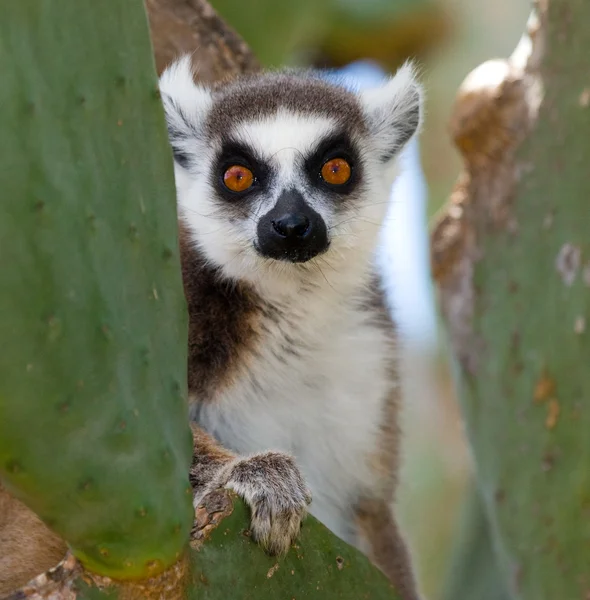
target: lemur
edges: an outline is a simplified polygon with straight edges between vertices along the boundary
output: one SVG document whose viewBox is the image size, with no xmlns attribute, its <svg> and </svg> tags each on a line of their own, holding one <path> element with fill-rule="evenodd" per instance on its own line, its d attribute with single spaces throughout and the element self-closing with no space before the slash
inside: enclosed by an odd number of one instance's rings
<svg viewBox="0 0 590 600">
<path fill-rule="evenodd" d="M 244 76 L 211 88 L 195 83 L 190 58 L 185 56 L 166 69 L 159 81 L 175 163 L 183 278 L 189 313 L 188 371 L 191 418 L 224 446 L 241 455 L 273 449 L 290 454 L 301 469 L 312 494 L 310 512 L 344 540 L 362 549 L 398 588 L 405 600 L 418 598 L 408 552 L 397 525 L 393 507 L 399 463 L 398 417 L 400 402 L 396 331 L 387 309 L 375 258 L 379 230 L 385 218 L 399 153 L 417 131 L 421 121 L 422 89 L 409 63 L 379 88 L 357 93 L 328 82 L 314 71 L 282 71 Z M 296 524 L 276 546 L 289 545 Z"/>
<path fill-rule="evenodd" d="M 207 492 L 221 486 L 232 488 L 250 504 L 252 533 L 269 553 L 283 554 L 297 535 L 311 497 L 299 465 L 313 493 L 311 512 L 344 539 L 361 548 L 391 578 L 405 600 L 418 599 L 407 551 L 397 527 L 393 507 L 399 461 L 397 419 L 400 397 L 396 357 L 396 334 L 384 303 L 380 280 L 373 261 L 379 227 L 385 215 L 398 154 L 420 125 L 422 91 L 408 65 L 381 88 L 358 95 L 326 82 L 312 73 L 276 73 L 242 78 L 214 90 L 195 85 L 188 57 L 171 66 L 161 77 L 161 89 L 175 161 L 183 277 L 189 310 L 189 391 L 192 404 L 194 457 L 190 475 L 197 506 Z M 29 510 L 0 486 L 0 594 L 7 593 L 56 563 L 64 554 L 67 546 Z"/>
</svg>

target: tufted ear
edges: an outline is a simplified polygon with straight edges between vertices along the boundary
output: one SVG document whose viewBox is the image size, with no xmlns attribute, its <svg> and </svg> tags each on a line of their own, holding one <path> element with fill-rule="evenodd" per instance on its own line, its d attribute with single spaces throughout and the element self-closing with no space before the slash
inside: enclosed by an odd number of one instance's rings
<svg viewBox="0 0 590 600">
<path fill-rule="evenodd" d="M 191 55 L 185 55 L 167 68 L 161 75 L 159 85 L 165 112 L 169 137 L 175 160 L 181 167 L 188 168 L 190 164 L 190 157 L 194 151 L 195 143 L 201 135 L 204 122 L 212 102 L 212 98 L 210 90 L 195 83 Z"/>
<path fill-rule="evenodd" d="M 395 75 L 387 80 L 382 86 L 361 92 L 361 100 L 377 150 L 382 161 L 387 162 L 396 156 L 417 131 L 421 123 L 423 107 L 423 93 L 422 88 L 416 77 L 415 69 L 411 63 L 406 63 Z"/>
</svg>

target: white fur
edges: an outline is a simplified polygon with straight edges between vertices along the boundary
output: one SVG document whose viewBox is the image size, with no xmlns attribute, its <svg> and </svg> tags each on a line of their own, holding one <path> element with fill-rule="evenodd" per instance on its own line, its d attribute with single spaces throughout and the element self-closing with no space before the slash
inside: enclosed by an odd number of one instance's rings
<svg viewBox="0 0 590 600">
<path fill-rule="evenodd" d="M 212 100 L 210 91 L 204 87 L 195 83 L 192 62 L 190 55 L 185 55 L 166 69 L 160 79 L 159 86 L 165 102 L 166 96 L 173 98 L 178 105 L 197 127 L 201 124 L 202 120 L 211 104 Z M 167 115 L 174 117 L 175 113 L 171 111 Z"/>
<path fill-rule="evenodd" d="M 206 153 L 206 148 L 197 133 L 202 126 L 213 100 L 210 91 L 194 82 L 194 75 L 190 55 L 186 55 L 166 69 L 160 79 L 160 90 L 167 117 L 168 125 L 179 131 L 187 131 L 187 124 L 191 124 L 186 139 L 176 140 L 173 144 L 176 148 L 197 159 L 201 153 Z M 175 163 L 175 170 L 177 182 L 188 175 L 184 168 Z"/>
<path fill-rule="evenodd" d="M 384 85 L 362 91 L 360 95 L 366 116 L 371 126 L 375 152 L 379 154 L 387 153 L 388 149 L 398 144 L 398 134 L 404 121 L 413 110 L 420 107 L 418 132 L 422 121 L 422 108 L 424 101 L 424 94 L 422 86 L 417 82 L 415 66 L 407 61 Z M 395 160 L 389 164 L 395 167 Z M 392 183 L 394 174 L 389 178 Z"/>
<path fill-rule="evenodd" d="M 382 423 L 383 401 L 391 389 L 386 373 L 386 362 L 394 351 L 384 332 L 367 323 L 366 317 L 352 307 L 350 300 L 325 285 L 318 294 L 281 299 L 297 327 L 274 328 L 261 344 L 260 353 L 239 378 L 216 402 L 204 404 L 199 412 L 199 422 L 223 443 L 242 453 L 271 449 L 287 451 L 295 457 L 312 491 L 313 499 L 310 511 L 339 536 L 352 543 L 356 542 L 351 521 L 351 506 L 360 490 L 374 490 L 379 486 L 367 463 L 368 457 L 377 450 L 378 429 Z M 301 358 L 285 355 L 280 346 L 285 334 L 306 345 Z M 276 353 L 283 354 L 283 361 L 277 359 Z"/>
<path fill-rule="evenodd" d="M 231 136 L 249 142 L 279 174 L 277 184 L 242 223 L 232 223 L 214 195 L 206 173 L 216 148 L 199 146 L 199 172 L 175 168 L 180 210 L 196 243 L 210 262 L 221 268 L 229 280 L 247 280 L 269 301 L 288 316 L 278 324 L 270 322 L 255 356 L 250 357 L 237 379 L 223 390 L 223 397 L 212 403 L 200 403 L 198 421 L 224 444 L 242 453 L 273 449 L 293 453 L 313 492 L 311 512 L 345 540 L 357 543 L 351 521 L 351 506 L 360 492 L 378 489 L 381 484 L 367 465 L 371 454 L 375 453 L 385 400 L 393 387 L 387 371 L 393 351 L 390 334 L 370 321 L 372 315 L 358 308 L 358 295 L 367 289 L 380 228 L 386 214 L 396 159 L 383 163 L 378 157 L 396 143 L 397 127 L 407 111 L 415 108 L 420 93 L 410 68 L 406 67 L 383 88 L 359 96 L 372 134 L 359 141 L 364 174 L 364 193 L 344 213 L 336 211 L 319 192 L 310 188 L 294 166 L 297 155 L 306 153 L 336 126 L 329 118 L 281 112 L 263 119 L 239 124 Z M 254 250 L 257 217 L 271 209 L 282 189 L 297 187 L 327 224 L 331 245 L 327 253 L 301 265 L 261 258 Z M 164 78 L 164 91 L 195 112 L 196 103 L 201 108 L 194 122 L 201 123 L 212 100 L 206 92 L 193 90 L 186 65 Z M 290 340 L 297 356 L 284 350 L 285 340 Z"/>
<path fill-rule="evenodd" d="M 235 137 L 248 143 L 266 160 L 280 169 L 280 178 L 285 187 L 291 185 L 301 188 L 301 181 L 294 167 L 297 154 L 305 154 L 310 152 L 321 138 L 331 133 L 336 125 L 334 121 L 327 118 L 296 114 L 292 114 L 283 109 L 271 117 L 240 124 L 235 131 Z"/>
</svg>

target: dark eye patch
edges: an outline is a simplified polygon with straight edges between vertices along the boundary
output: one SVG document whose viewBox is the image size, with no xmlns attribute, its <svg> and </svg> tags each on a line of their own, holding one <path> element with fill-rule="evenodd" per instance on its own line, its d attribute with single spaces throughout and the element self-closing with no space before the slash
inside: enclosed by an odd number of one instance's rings
<svg viewBox="0 0 590 600">
<path fill-rule="evenodd" d="M 211 184 L 221 197 L 232 202 L 244 198 L 261 191 L 267 182 L 270 174 L 270 169 L 266 163 L 258 157 L 254 149 L 247 144 L 231 140 L 227 140 L 222 143 L 221 149 L 213 163 L 211 174 Z M 244 166 L 252 172 L 254 176 L 254 182 L 252 186 L 241 192 L 234 192 L 228 189 L 224 182 L 223 177 L 226 170 L 235 165 Z"/>
<path fill-rule="evenodd" d="M 361 174 L 361 166 L 358 153 L 349 136 L 344 132 L 338 132 L 323 139 L 312 152 L 304 161 L 304 168 L 309 178 L 312 185 L 334 193 L 346 195 L 352 192 L 358 184 Z M 343 158 L 348 162 L 351 168 L 351 175 L 349 179 L 345 184 L 339 185 L 333 185 L 325 182 L 321 175 L 322 166 L 328 161 L 335 158 Z"/>
</svg>

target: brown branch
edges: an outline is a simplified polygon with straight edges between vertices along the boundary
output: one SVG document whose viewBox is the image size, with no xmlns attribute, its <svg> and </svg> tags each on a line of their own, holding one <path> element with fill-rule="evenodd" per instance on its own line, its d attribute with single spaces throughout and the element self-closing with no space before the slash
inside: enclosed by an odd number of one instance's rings
<svg viewBox="0 0 590 600">
<path fill-rule="evenodd" d="M 156 600 L 163 597 L 169 600 L 180 600 L 186 597 L 186 578 L 190 576 L 190 560 L 187 554 L 173 566 L 156 577 L 138 581 L 129 581 L 121 582 L 86 571 L 72 555 L 68 554 L 57 566 L 35 578 L 22 588 L 8 595 L 2 600 L 74 600 L 87 597 L 84 587 L 96 588 L 107 593 L 116 592 L 114 596 L 123 600 Z M 233 512 L 233 501 L 236 496 L 224 488 L 208 494 L 197 508 L 195 514 L 195 522 L 191 535 L 191 549 L 198 550 L 216 527 Z"/>
<path fill-rule="evenodd" d="M 259 64 L 251 51 L 241 37 L 222 20 L 205 0 L 145 0 L 149 20 L 158 74 L 174 59 L 183 53 L 192 53 L 199 80 L 211 82 L 233 77 L 237 74 L 259 70 Z"/>
</svg>

